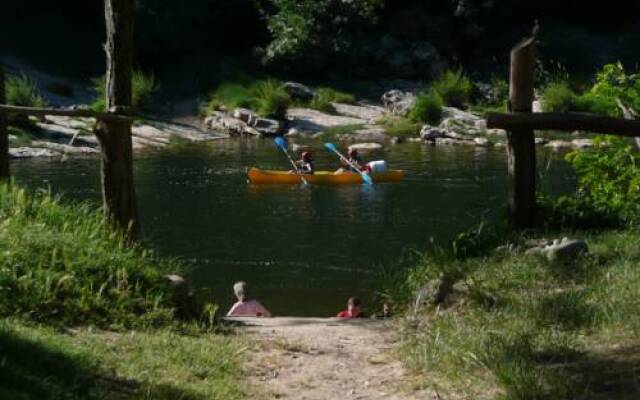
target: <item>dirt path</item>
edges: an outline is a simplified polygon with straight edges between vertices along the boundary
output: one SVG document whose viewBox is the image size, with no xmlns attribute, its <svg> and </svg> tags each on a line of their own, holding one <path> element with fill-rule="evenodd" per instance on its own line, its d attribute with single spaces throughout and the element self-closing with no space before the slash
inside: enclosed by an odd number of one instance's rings
<svg viewBox="0 0 640 400">
<path fill-rule="evenodd" d="M 382 321 L 297 318 L 273 318 L 269 319 L 241 319 L 248 325 L 244 329 L 250 338 L 259 345 L 252 355 L 248 367 L 254 384 L 264 389 L 267 398 L 306 400 L 370 399 L 403 400 L 425 398 L 414 393 L 410 394 L 402 365 L 393 357 L 394 338 Z"/>
</svg>

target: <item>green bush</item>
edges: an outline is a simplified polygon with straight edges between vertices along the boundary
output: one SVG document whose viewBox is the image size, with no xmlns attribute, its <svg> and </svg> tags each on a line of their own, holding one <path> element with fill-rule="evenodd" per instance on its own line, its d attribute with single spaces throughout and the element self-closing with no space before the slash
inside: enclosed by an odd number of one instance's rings
<svg viewBox="0 0 640 400">
<path fill-rule="evenodd" d="M 636 73 L 632 74 L 628 74 L 621 63 L 605 65 L 601 71 L 596 75 L 596 82 L 590 92 L 593 99 L 599 103 L 599 108 L 602 113 L 613 116 L 620 116 L 621 112 L 616 103 L 616 99 L 620 99 L 624 104 L 631 107 L 637 111 L 640 111 L 640 74 Z"/>
<path fill-rule="evenodd" d="M 221 85 L 215 90 L 211 96 L 211 99 L 208 106 L 209 111 L 214 111 L 224 107 L 229 109 L 238 108 L 253 108 L 255 104 L 254 100 L 249 91 L 246 87 L 239 84 L 231 83 L 226 83 Z"/>
<path fill-rule="evenodd" d="M 249 91 L 252 96 L 257 107 L 256 111 L 261 115 L 268 118 L 285 119 L 287 111 L 292 102 L 292 99 L 283 87 L 281 82 L 274 80 L 266 80 L 264 81 L 260 81 L 253 85 Z"/>
<path fill-rule="evenodd" d="M 566 82 L 552 82 L 543 89 L 542 96 L 542 107 L 545 112 L 564 112 L 575 111 L 575 109 L 578 97 Z"/>
<path fill-rule="evenodd" d="M 17 76 L 9 76 L 6 82 L 6 94 L 7 104 L 16 106 L 33 107 L 43 107 L 47 106 L 47 102 L 41 95 L 34 81 L 32 81 L 25 73 Z"/>
<path fill-rule="evenodd" d="M 448 70 L 439 78 L 434 82 L 433 82 L 431 87 L 435 94 L 439 95 L 440 97 L 447 106 L 462 108 L 468 105 L 473 91 L 473 86 L 470 80 L 461 70 L 457 71 Z"/>
<path fill-rule="evenodd" d="M 84 204 L 64 205 L 48 194 L 29 194 L 15 185 L 0 185 L 0 218 L 3 222 L 0 231 L 0 317 L 17 316 L 32 320 L 65 324 L 90 324 L 111 328 L 160 325 L 171 323 L 176 305 L 170 290 L 164 282 L 163 273 L 175 272 L 176 264 L 160 261 L 138 247 L 126 245 L 121 232 L 114 230 L 101 213 Z"/>
<path fill-rule="evenodd" d="M 428 92 L 419 94 L 416 99 L 415 103 L 410 111 L 409 118 L 413 121 L 435 125 L 439 124 L 442 117 L 443 100 L 433 89 Z"/>
<path fill-rule="evenodd" d="M 575 194 L 569 196 L 565 195 L 557 198 L 541 195 L 539 201 L 549 225 L 558 226 L 577 226 L 584 228 L 614 227 L 636 222 L 640 213 L 640 155 L 627 140 L 612 136 L 602 136 L 594 138 L 594 148 L 567 153 L 566 159 L 571 165 L 577 177 L 577 189 Z"/>
<path fill-rule="evenodd" d="M 134 70 L 132 74 L 132 108 L 139 110 L 143 110 L 148 107 L 153 99 L 153 95 L 158 91 L 159 87 L 153 75 L 147 75 L 138 70 Z M 93 79 L 93 87 L 96 94 L 96 98 L 90 107 L 96 111 L 104 111 L 106 108 L 106 79 L 103 75 L 102 77 Z"/>
<path fill-rule="evenodd" d="M 262 116 L 272 118 L 282 119 L 286 117 L 287 110 L 292 103 L 292 99 L 283 87 L 280 81 L 268 79 L 255 82 L 251 84 L 225 83 L 221 85 L 213 92 L 208 107 L 208 111 L 212 112 L 223 108 L 229 110 L 236 108 L 245 108 L 253 110 Z"/>
<path fill-rule="evenodd" d="M 346 93 L 330 88 L 323 87 L 317 89 L 314 98 L 306 105 L 313 109 L 330 114 L 336 114 L 336 110 L 332 103 L 356 104 L 356 99 L 354 95 Z"/>
<path fill-rule="evenodd" d="M 407 137 L 414 137 L 419 135 L 421 129 L 423 124 L 419 122 L 415 122 L 407 118 L 389 118 L 380 122 L 384 127 L 386 132 L 389 136 L 406 138 Z"/>
<path fill-rule="evenodd" d="M 627 140 L 618 137 L 608 136 L 594 138 L 594 149 L 572 152 L 567 155 L 567 159 L 571 164 L 578 178 L 578 190 L 577 195 L 592 204 L 594 208 L 606 215 L 619 215 L 625 219 L 632 219 L 638 216 L 640 209 L 640 170 L 639 165 L 640 155 Z"/>
</svg>

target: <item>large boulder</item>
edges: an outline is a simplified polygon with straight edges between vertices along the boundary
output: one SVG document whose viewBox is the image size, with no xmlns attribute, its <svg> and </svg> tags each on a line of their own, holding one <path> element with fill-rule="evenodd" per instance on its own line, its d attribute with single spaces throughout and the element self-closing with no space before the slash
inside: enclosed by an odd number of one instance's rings
<svg viewBox="0 0 640 400">
<path fill-rule="evenodd" d="M 533 255 L 541 255 L 545 257 L 550 261 L 570 262 L 582 255 L 588 253 L 588 246 L 586 241 L 569 239 L 565 237 L 561 240 L 556 239 L 556 240 L 549 242 L 543 242 L 527 250 L 524 254 Z"/>
<path fill-rule="evenodd" d="M 248 126 L 246 123 L 238 119 L 234 118 L 223 112 L 217 111 L 204 120 L 205 129 L 216 132 L 233 136 L 244 134 Z"/>
<path fill-rule="evenodd" d="M 294 99 L 304 101 L 308 101 L 312 100 L 315 96 L 315 92 L 307 86 L 300 83 L 294 82 L 287 82 L 283 84 L 285 91 Z"/>
<path fill-rule="evenodd" d="M 242 121 L 249 125 L 254 125 L 257 118 L 257 117 L 254 112 L 248 109 L 242 108 L 238 108 L 233 111 L 232 115 L 233 117 Z"/>
<path fill-rule="evenodd" d="M 394 115 L 400 116 L 404 116 L 408 115 L 416 100 L 416 96 L 410 92 L 404 92 L 397 89 L 393 89 L 383 94 L 381 99 L 386 111 Z"/>
<path fill-rule="evenodd" d="M 263 136 L 277 136 L 283 133 L 284 126 L 284 122 L 272 119 L 262 118 L 257 118 L 252 126 Z"/>
<path fill-rule="evenodd" d="M 439 138 L 443 138 L 447 136 L 447 132 L 442 129 L 428 125 L 424 125 L 421 130 L 420 135 L 421 139 L 427 141 L 434 141 Z"/>
<path fill-rule="evenodd" d="M 181 318 L 190 318 L 198 315 L 198 309 L 193 291 L 189 282 L 180 275 L 171 274 L 163 276 L 165 281 L 170 290 L 173 302 L 175 306 L 176 315 Z"/>
</svg>

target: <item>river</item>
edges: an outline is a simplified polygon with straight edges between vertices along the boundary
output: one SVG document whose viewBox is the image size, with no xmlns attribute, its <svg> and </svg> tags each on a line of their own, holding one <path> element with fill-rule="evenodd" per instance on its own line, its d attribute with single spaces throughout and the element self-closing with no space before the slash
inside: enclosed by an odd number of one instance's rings
<svg viewBox="0 0 640 400">
<path fill-rule="evenodd" d="M 384 282 L 399 268 L 399 260 L 406 254 L 427 249 L 432 243 L 445 244 L 459 232 L 474 226 L 484 219 L 490 221 L 504 218 L 506 203 L 506 150 L 461 146 L 435 147 L 412 143 L 391 146 L 372 155 L 372 159 L 386 159 L 392 167 L 407 170 L 406 180 L 401 183 L 366 186 L 257 186 L 246 184 L 246 167 L 254 165 L 264 168 L 285 169 L 288 163 L 270 141 L 252 139 L 176 145 L 166 149 L 141 152 L 135 156 L 135 179 L 145 244 L 160 255 L 179 259 L 188 265 L 188 273 L 200 295 L 212 299 L 226 309 L 232 302 L 231 285 L 238 280 L 247 280 L 254 295 L 277 315 L 331 316 L 342 308 L 350 295 L 361 295 L 366 305 L 373 303 Z M 13 161 L 12 168 L 17 181 L 31 188 L 49 188 L 67 199 L 100 201 L 99 162 L 94 157 L 67 161 L 38 159 Z M 566 165 L 551 156 L 551 174 L 546 174 L 543 184 L 555 193 L 570 187 L 571 177 Z M 317 169 L 337 167 L 335 156 L 318 149 L 315 153 Z M 547 155 L 543 154 L 539 162 L 544 166 Z"/>
</svg>

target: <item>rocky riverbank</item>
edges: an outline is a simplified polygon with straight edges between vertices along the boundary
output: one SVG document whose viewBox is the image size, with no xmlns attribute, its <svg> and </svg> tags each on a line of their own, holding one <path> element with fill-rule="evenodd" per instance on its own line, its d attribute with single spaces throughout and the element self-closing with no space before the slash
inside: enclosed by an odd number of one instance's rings
<svg viewBox="0 0 640 400">
<path fill-rule="evenodd" d="M 80 156 L 99 153 L 99 141 L 93 133 L 95 120 L 88 118 L 76 118 L 53 116 L 47 116 L 44 120 L 34 119 L 19 129 L 11 128 L 9 137 L 10 145 L 9 151 L 12 158 Z M 188 125 L 174 122 L 154 120 L 143 120 L 135 122 L 132 128 L 132 141 L 134 151 L 150 148 L 159 148 L 167 146 L 176 141 L 200 142 L 224 138 L 228 136 L 210 132 Z"/>
<path fill-rule="evenodd" d="M 298 139 L 328 139 L 353 143 L 366 142 L 384 143 L 419 142 L 430 145 L 442 146 L 461 145 L 484 147 L 504 147 L 506 143 L 506 131 L 499 129 L 487 129 L 485 118 L 481 114 L 452 107 L 442 107 L 442 120 L 436 125 L 418 124 L 399 134 L 394 132 L 394 126 L 407 122 L 407 116 L 416 100 L 415 93 L 398 90 L 390 90 L 383 94 L 379 103 L 373 104 L 361 100 L 354 104 L 330 103 L 335 111 L 331 114 L 310 108 L 296 107 L 288 109 L 286 119 L 278 120 L 259 117 L 253 110 L 243 108 L 215 110 L 203 120 L 204 128 L 211 132 L 223 133 L 232 136 L 243 136 L 266 137 L 282 135 L 292 138 L 294 142 Z M 592 140 L 581 137 L 581 133 L 577 133 L 569 140 L 552 140 L 542 137 L 536 138 L 536 144 L 557 150 L 592 147 Z M 296 88 L 289 93 L 295 98 L 314 96 L 313 90 L 301 84 L 288 82 L 285 88 Z"/>
</svg>

